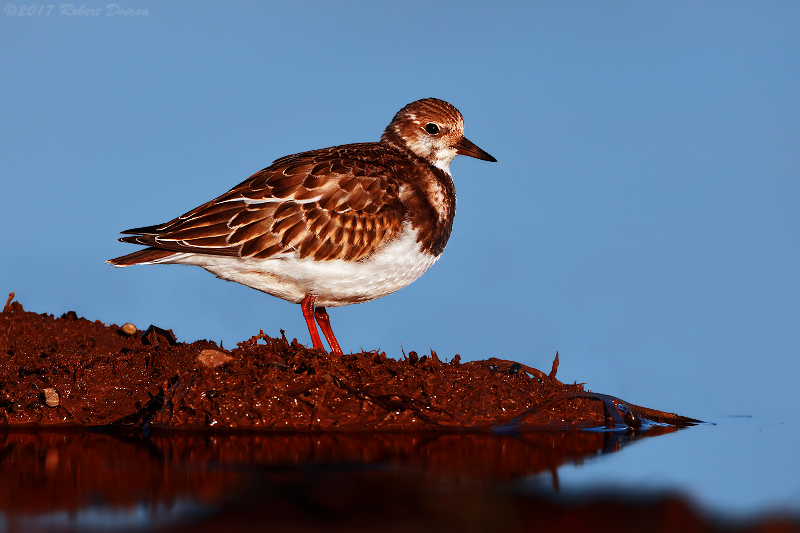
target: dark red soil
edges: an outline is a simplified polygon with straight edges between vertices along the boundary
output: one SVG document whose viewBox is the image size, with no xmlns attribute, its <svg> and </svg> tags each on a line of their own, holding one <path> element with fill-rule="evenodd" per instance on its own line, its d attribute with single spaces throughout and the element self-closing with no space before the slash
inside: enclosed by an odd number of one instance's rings
<svg viewBox="0 0 800 533">
<path fill-rule="evenodd" d="M 414 352 L 397 361 L 380 352 L 364 352 L 338 357 L 307 348 L 296 341 L 259 334 L 227 352 L 212 342 L 177 343 L 172 332 L 152 327 L 126 334 L 120 326 L 88 321 L 71 312 L 58 317 L 27 312 L 11 295 L 0 317 L 0 426 L 148 426 L 154 428 L 210 429 L 260 429 L 274 431 L 347 431 L 482 430 L 503 427 L 517 431 L 536 429 L 562 430 L 614 425 L 638 427 L 642 417 L 681 425 L 692 420 L 641 408 L 613 399 L 585 393 L 582 384 L 563 384 L 555 378 L 556 360 L 549 375 L 520 364 L 498 359 L 461 363 L 458 355 L 445 364 L 434 353 L 420 357 Z M 51 389 L 49 404 L 45 397 L 45 389 Z"/>
</svg>

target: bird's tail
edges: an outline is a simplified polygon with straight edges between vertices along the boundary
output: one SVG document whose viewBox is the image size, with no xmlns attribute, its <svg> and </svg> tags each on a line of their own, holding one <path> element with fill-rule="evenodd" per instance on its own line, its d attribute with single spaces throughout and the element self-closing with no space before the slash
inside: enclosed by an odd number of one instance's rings
<svg viewBox="0 0 800 533">
<path fill-rule="evenodd" d="M 141 250 L 116 258 L 107 260 L 106 263 L 116 267 L 122 267 L 137 264 L 147 264 L 158 263 L 171 256 L 175 255 L 175 251 L 157 249 L 152 247 Z"/>
</svg>

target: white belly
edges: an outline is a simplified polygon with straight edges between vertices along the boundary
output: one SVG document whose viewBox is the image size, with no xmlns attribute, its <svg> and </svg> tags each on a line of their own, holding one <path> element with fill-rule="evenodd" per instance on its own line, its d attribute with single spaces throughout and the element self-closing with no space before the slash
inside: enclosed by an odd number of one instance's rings
<svg viewBox="0 0 800 533">
<path fill-rule="evenodd" d="M 213 273 L 222 279 L 234 281 L 297 304 L 308 294 L 316 295 L 316 306 L 333 307 L 369 301 L 392 293 L 408 285 L 422 275 L 439 258 L 431 253 L 421 252 L 416 233 L 407 222 L 403 231 L 397 238 L 367 260 L 354 262 L 341 260 L 327 261 L 315 261 L 309 258 L 301 259 L 296 255 L 286 254 L 271 259 L 247 259 L 199 254 L 177 254 L 158 262 L 197 265 Z"/>
</svg>

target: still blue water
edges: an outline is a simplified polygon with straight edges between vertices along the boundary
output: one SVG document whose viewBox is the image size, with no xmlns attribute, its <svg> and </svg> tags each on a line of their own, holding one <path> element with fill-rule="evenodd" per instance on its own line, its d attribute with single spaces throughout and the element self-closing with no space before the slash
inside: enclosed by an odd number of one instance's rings
<svg viewBox="0 0 800 533">
<path fill-rule="evenodd" d="M 558 471 L 563 492 L 590 490 L 606 487 L 639 490 L 674 490 L 683 493 L 707 511 L 729 515 L 743 516 L 784 511 L 800 514 L 800 425 L 798 416 L 760 415 L 723 416 L 710 414 L 699 418 L 714 423 L 701 425 L 652 439 L 646 439 L 627 447 L 622 453 L 605 455 L 582 466 L 564 466 Z"/>
</svg>

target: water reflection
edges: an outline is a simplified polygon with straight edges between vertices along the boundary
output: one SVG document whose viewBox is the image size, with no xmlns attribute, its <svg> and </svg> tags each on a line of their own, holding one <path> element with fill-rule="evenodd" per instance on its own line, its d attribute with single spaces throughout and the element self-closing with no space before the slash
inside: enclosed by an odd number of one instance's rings
<svg viewBox="0 0 800 533">
<path fill-rule="evenodd" d="M 16 432 L 0 434 L 0 528 L 10 531 L 51 531 L 58 529 L 157 529 L 209 531 L 224 527 L 248 528 L 256 524 L 279 530 L 311 531 L 334 524 L 346 529 L 419 530 L 516 530 L 529 519 L 530 510 L 545 505 L 546 497 L 513 492 L 514 481 L 538 475 L 550 487 L 558 487 L 558 467 L 567 464 L 579 464 L 601 454 L 617 452 L 632 441 L 670 432 L 675 428 L 659 427 L 643 433 L 543 432 L 514 435 L 474 434 L 296 434 L 292 435 L 108 432 Z"/>
</svg>

